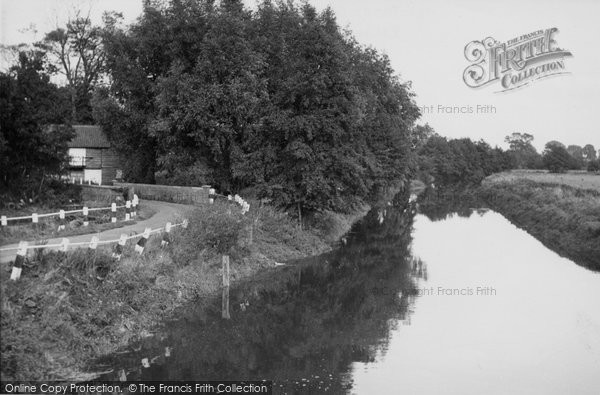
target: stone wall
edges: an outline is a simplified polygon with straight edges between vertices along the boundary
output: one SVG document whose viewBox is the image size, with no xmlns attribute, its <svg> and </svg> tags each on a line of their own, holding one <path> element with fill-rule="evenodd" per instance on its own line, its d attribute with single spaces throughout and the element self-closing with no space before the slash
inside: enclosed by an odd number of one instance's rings
<svg viewBox="0 0 600 395">
<path fill-rule="evenodd" d="M 88 185 L 82 184 L 84 185 L 80 185 L 82 189 L 82 198 L 84 202 L 91 201 L 97 201 L 111 203 L 115 201 L 119 198 L 123 199 L 123 188 L 114 186 L 106 186 Z"/>
<path fill-rule="evenodd" d="M 165 201 L 186 204 L 201 204 L 209 202 L 209 196 L 210 186 L 196 187 L 190 187 L 148 184 L 126 183 L 114 182 L 114 187 L 128 188 L 132 188 L 140 199 L 155 200 Z"/>
</svg>

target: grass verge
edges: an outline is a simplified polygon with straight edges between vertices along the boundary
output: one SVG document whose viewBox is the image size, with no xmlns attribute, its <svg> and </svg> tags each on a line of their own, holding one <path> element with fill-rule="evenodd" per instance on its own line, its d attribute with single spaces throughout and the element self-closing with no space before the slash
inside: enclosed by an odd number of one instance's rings
<svg viewBox="0 0 600 395">
<path fill-rule="evenodd" d="M 494 179 L 483 184 L 480 190 L 481 197 L 495 210 L 499 212 L 515 224 L 534 236 L 549 248 L 581 265 L 596 271 L 600 271 L 600 192 L 593 189 L 580 189 L 568 185 L 556 183 L 543 183 L 525 179 L 498 180 Z"/>
<path fill-rule="evenodd" d="M 208 302 L 221 287 L 221 257 L 225 252 L 231 256 L 231 283 L 252 275 L 262 268 L 274 266 L 276 262 L 323 253 L 331 248 L 321 230 L 302 230 L 287 215 L 272 208 L 252 205 L 253 209 L 243 217 L 236 207 L 221 202 L 210 206 L 201 206 L 190 216 L 188 229 L 179 229 L 172 234 L 169 246 L 161 249 L 159 237 L 150 238 L 143 256 L 133 252 L 134 242 L 128 243 L 121 261 L 116 262 L 111 258 L 110 250 L 76 250 L 69 252 L 38 252 L 27 260 L 21 279 L 16 282 L 9 280 L 11 267 L 6 265 L 0 272 L 1 309 L 1 380 L 65 380 L 80 381 L 90 379 L 98 373 L 85 371 L 87 364 L 103 355 L 109 354 L 141 338 L 151 336 L 164 320 L 172 317 L 178 307 L 192 300 L 196 303 Z M 337 231 L 343 220 L 338 219 L 338 225 L 331 227 Z"/>
<path fill-rule="evenodd" d="M 594 190 L 600 193 L 600 174 L 582 171 L 571 171 L 564 173 L 551 173 L 546 170 L 514 170 L 506 172 L 497 173 L 487 177 L 484 183 L 511 182 L 522 180 L 528 180 L 540 183 L 564 185 L 579 189 Z"/>
</svg>

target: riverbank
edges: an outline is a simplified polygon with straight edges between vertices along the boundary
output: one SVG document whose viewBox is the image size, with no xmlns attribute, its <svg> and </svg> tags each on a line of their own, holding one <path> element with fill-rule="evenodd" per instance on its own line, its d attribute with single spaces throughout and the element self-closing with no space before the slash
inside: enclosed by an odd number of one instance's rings
<svg viewBox="0 0 600 395">
<path fill-rule="evenodd" d="M 285 214 L 270 207 L 255 208 L 243 217 L 228 203 L 216 203 L 210 206 L 199 206 L 190 217 L 188 229 L 175 231 L 169 247 L 161 248 L 158 236 L 150 239 L 143 255 L 135 253 L 132 245 L 127 245 L 121 262 L 114 262 L 108 250 L 76 250 L 68 253 L 56 252 L 38 253 L 26 263 L 20 281 L 10 281 L 10 267 L 6 265 L 0 273 L 2 309 L 1 380 L 89 380 L 101 372 L 85 372 L 89 363 L 101 356 L 112 353 L 137 340 L 151 336 L 161 323 L 171 318 L 177 308 L 192 300 L 196 303 L 208 302 L 221 289 L 221 254 L 228 253 L 231 258 L 231 283 L 251 276 L 262 268 L 275 266 L 284 261 L 318 254 L 331 250 L 333 241 L 365 213 L 366 206 L 352 215 L 326 214 L 329 223 L 318 228 L 301 229 Z"/>
<path fill-rule="evenodd" d="M 209 304 L 188 303 L 177 310 L 177 320 L 166 323 L 154 337 L 130 344 L 125 348 L 98 361 L 96 366 L 114 369 L 112 374 L 101 377 L 101 381 L 112 381 L 124 377 L 131 381 L 144 380 L 175 381 L 193 378 L 205 380 L 268 379 L 273 381 L 274 393 L 345 393 L 341 375 L 352 361 L 373 361 L 388 336 L 392 322 L 405 319 L 410 313 L 409 307 L 416 293 L 416 279 L 422 272 L 410 253 L 414 205 L 408 205 L 404 199 L 404 204 L 394 204 L 370 211 L 346 235 L 347 242 L 331 252 L 288 262 L 284 266 L 262 270 L 251 278 L 231 287 L 229 297 L 231 320 L 221 319 L 221 294 L 212 298 Z M 145 358 L 152 362 L 149 368 L 142 367 L 140 361 Z M 172 350 L 167 357 L 163 354 L 167 348 Z"/>
<path fill-rule="evenodd" d="M 549 248 L 583 266 L 600 272 L 600 176 L 582 174 L 580 173 L 555 175 L 547 173 L 537 173 L 521 174 L 517 171 L 490 176 L 482 184 L 479 194 L 491 208 L 500 213 L 516 225 L 530 233 Z"/>
</svg>

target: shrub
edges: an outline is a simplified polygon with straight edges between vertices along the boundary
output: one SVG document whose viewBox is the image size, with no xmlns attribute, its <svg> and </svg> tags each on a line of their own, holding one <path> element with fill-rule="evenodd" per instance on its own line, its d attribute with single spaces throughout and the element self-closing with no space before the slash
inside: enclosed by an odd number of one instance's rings
<svg viewBox="0 0 600 395">
<path fill-rule="evenodd" d="M 33 185 L 26 181 L 20 183 L 21 188 L 16 188 L 0 193 L 0 201 L 4 209 L 10 210 L 17 210 L 24 209 L 32 204 L 41 207 L 46 207 L 50 208 L 63 207 L 72 203 L 77 203 L 81 201 L 81 188 L 79 185 L 69 184 L 59 180 L 52 179 L 48 179 L 41 188 L 39 184 Z"/>
<path fill-rule="evenodd" d="M 242 252 L 237 243 L 245 223 L 245 219 L 236 205 L 218 201 L 211 205 L 198 206 L 188 217 L 189 221 L 188 227 L 178 240 L 176 248 L 172 250 L 174 261 L 179 264 L 186 265 L 197 259 L 206 251 L 216 254 L 229 254 Z"/>
</svg>

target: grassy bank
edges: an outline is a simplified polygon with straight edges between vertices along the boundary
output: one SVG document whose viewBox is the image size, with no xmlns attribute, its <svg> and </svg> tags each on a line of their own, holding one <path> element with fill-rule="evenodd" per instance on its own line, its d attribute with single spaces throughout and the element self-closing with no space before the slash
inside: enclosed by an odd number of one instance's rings
<svg viewBox="0 0 600 395">
<path fill-rule="evenodd" d="M 506 173 L 491 177 L 484 182 L 480 190 L 481 197 L 495 210 L 499 212 L 516 225 L 526 230 L 549 248 L 581 265 L 594 270 L 600 270 L 600 177 L 596 176 L 584 177 L 579 174 L 565 175 L 539 174 L 522 176 Z"/>
<path fill-rule="evenodd" d="M 192 300 L 196 303 L 207 301 L 221 288 L 221 254 L 228 253 L 231 257 L 231 283 L 252 275 L 262 268 L 290 259 L 313 255 L 329 250 L 327 229 L 337 232 L 351 224 L 350 216 L 336 217 L 332 224 L 319 229 L 303 230 L 285 214 L 268 207 L 253 208 L 247 215 L 241 217 L 238 208 L 218 203 L 211 206 L 201 206 L 190 216 L 188 229 L 178 229 L 172 236 L 172 243 L 162 250 L 159 237 L 151 238 L 144 254 L 140 256 L 133 251 L 133 242 L 129 244 L 120 263 L 113 261 L 108 250 L 39 253 L 29 259 L 18 282 L 9 281 L 10 267 L 6 266 L 0 273 L 2 310 L 1 319 L 2 380 L 47 380 L 51 379 L 82 380 L 91 378 L 94 373 L 83 373 L 87 364 L 98 357 L 111 353 L 138 339 L 152 335 L 162 321 L 171 317 L 178 307 Z"/>
<path fill-rule="evenodd" d="M 564 185 L 579 189 L 592 190 L 600 192 L 600 174 L 598 174 L 582 171 L 571 171 L 564 173 L 551 173 L 546 170 L 514 170 L 506 172 L 497 173 L 487 177 L 484 183 L 513 182 L 523 180 L 528 180 L 544 184 L 555 184 Z"/>
</svg>

